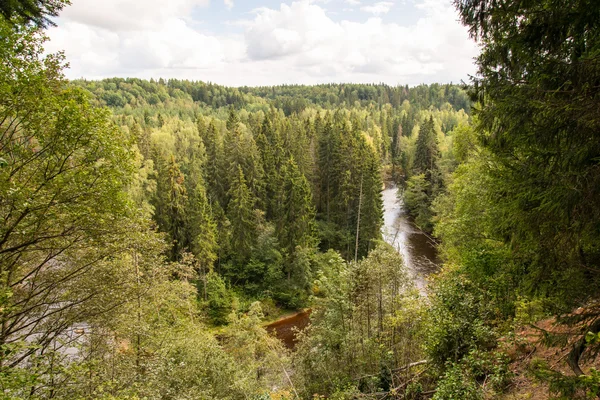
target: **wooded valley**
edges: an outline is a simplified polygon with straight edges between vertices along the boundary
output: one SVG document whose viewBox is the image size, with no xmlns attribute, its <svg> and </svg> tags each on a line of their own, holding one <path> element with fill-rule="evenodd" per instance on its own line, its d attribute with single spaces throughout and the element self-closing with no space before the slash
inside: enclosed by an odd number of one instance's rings
<svg viewBox="0 0 600 400">
<path fill-rule="evenodd" d="M 391 85 L 383 84 L 342 84 L 229 87 L 203 81 L 125 78 L 66 80 L 64 55 L 44 52 L 45 29 L 66 3 L 60 0 L 11 1 L 0 5 L 0 317 L 0 387 L 6 399 L 282 399 L 311 398 L 354 399 L 593 399 L 600 395 L 598 352 L 600 345 L 600 6 L 593 1 L 454 1 L 462 21 L 481 45 L 477 75 L 467 84 Z M 425 294 L 419 291 L 397 248 L 384 241 L 382 189 L 395 186 L 412 224 L 436 243 L 442 269 L 429 277 Z M 272 322 L 303 310 L 311 314 L 308 327 L 298 332 L 292 349 L 264 328 Z"/>
</svg>

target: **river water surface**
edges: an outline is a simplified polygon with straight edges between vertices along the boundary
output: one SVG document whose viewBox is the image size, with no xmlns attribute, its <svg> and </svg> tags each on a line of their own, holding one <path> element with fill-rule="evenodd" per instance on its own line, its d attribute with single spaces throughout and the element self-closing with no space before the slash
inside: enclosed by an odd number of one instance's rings
<svg viewBox="0 0 600 400">
<path fill-rule="evenodd" d="M 423 232 L 416 226 L 404 208 L 402 200 L 398 198 L 398 188 L 394 185 L 387 185 L 382 193 L 384 206 L 384 220 L 383 237 L 385 241 L 397 249 L 402 256 L 406 267 L 415 284 L 421 293 L 425 294 L 427 276 L 439 269 L 440 262 L 437 254 L 436 245 L 432 238 Z"/>
</svg>

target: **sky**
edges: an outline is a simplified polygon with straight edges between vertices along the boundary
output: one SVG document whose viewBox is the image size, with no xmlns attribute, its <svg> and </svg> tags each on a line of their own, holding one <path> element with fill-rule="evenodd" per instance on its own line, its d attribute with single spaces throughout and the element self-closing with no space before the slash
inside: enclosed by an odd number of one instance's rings
<svg viewBox="0 0 600 400">
<path fill-rule="evenodd" d="M 48 30 L 47 52 L 64 51 L 70 66 L 66 73 L 68 78 L 102 79 L 107 77 L 172 78 L 208 81 L 229 86 L 252 86 L 286 84 L 313 84 L 333 82 L 407 84 L 465 82 L 476 70 L 472 60 L 478 53 L 478 47 L 468 36 L 467 30 L 458 21 L 458 16 L 450 0 L 124 0 L 71 0 L 71 5 L 65 8 L 55 21 L 58 26 Z"/>
</svg>

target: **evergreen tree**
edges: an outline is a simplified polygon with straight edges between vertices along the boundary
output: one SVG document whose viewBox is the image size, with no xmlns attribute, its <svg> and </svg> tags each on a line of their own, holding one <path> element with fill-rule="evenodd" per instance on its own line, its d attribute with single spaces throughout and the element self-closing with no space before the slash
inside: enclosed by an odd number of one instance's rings
<svg viewBox="0 0 600 400">
<path fill-rule="evenodd" d="M 230 108 L 230 117 L 227 124 L 228 128 L 224 145 L 227 175 L 227 192 L 229 192 L 234 180 L 238 179 L 238 166 L 242 169 L 247 186 L 251 191 L 253 195 L 258 202 L 264 199 L 264 176 L 263 167 L 259 150 L 253 136 L 244 130 L 237 121 L 237 117 L 233 108 Z M 264 204 L 258 204 L 260 207 Z"/>
<path fill-rule="evenodd" d="M 167 198 L 168 200 L 165 211 L 167 224 L 164 229 L 169 235 L 172 241 L 171 260 L 177 260 L 180 256 L 182 251 L 187 248 L 190 243 L 186 234 L 187 223 L 186 216 L 187 191 L 185 187 L 185 177 L 181 172 L 174 156 L 171 155 L 167 168 L 167 185 L 166 189 L 168 194 Z"/>
<path fill-rule="evenodd" d="M 230 105 L 228 113 L 228 117 L 226 125 L 227 130 L 231 132 L 238 128 L 239 123 L 239 119 L 235 110 L 233 106 L 234 105 Z"/>
<path fill-rule="evenodd" d="M 312 196 L 309 182 L 299 169 L 293 158 L 289 158 L 286 169 L 285 168 L 284 187 L 285 198 L 282 218 L 283 222 L 278 233 L 282 247 L 290 256 L 293 256 L 297 247 L 312 247 L 315 243 L 314 228 L 314 218 L 315 214 L 313 206 Z"/>
<path fill-rule="evenodd" d="M 188 227 L 187 240 L 191 242 L 190 250 L 197 259 L 204 274 L 208 271 L 212 270 L 213 264 L 217 257 L 218 246 L 217 239 L 217 225 L 214 220 L 213 213 L 202 182 L 199 182 L 194 190 L 189 197 L 189 203 L 187 208 L 188 222 Z"/>
<path fill-rule="evenodd" d="M 280 208 L 281 202 L 282 181 L 283 149 L 279 134 L 275 130 L 271 123 L 269 116 L 266 116 L 256 137 L 256 144 L 260 154 L 264 172 L 266 178 L 263 204 L 265 205 L 267 218 L 274 218 L 279 215 L 278 208 Z"/>
<path fill-rule="evenodd" d="M 5 0 L 0 3 L 0 15 L 7 20 L 10 21 L 15 17 L 21 18 L 27 23 L 31 22 L 42 28 L 56 25 L 51 19 L 51 17 L 57 17 L 59 13 L 65 5 L 69 4 L 67 0 Z"/>
<path fill-rule="evenodd" d="M 199 137 L 201 138 L 203 142 L 206 142 L 207 138 L 207 129 L 206 122 L 203 116 L 198 116 L 196 119 L 196 126 L 198 133 Z"/>
<path fill-rule="evenodd" d="M 545 303 L 552 304 L 554 313 L 570 312 L 576 307 L 589 305 L 600 290 L 600 149 L 600 121 L 598 117 L 600 85 L 600 65 L 597 60 L 600 49 L 600 4 L 596 1 L 506 1 L 501 4 L 482 0 L 456 0 L 456 4 L 463 22 L 470 30 L 471 35 L 483 43 L 481 55 L 477 59 L 479 70 L 472 95 L 482 103 L 477 112 L 480 144 L 493 155 L 486 167 L 488 175 L 494 179 L 495 199 L 505 218 L 498 218 L 496 227 L 498 238 L 507 244 L 526 273 L 521 286 L 531 297 L 545 293 Z M 583 375 L 578 361 L 588 347 L 594 347 L 591 353 L 597 353 L 599 341 L 587 339 L 600 331 L 598 308 L 591 307 L 571 320 L 584 335 L 569 340 L 574 343 L 568 362 L 576 375 Z"/>
<path fill-rule="evenodd" d="M 433 118 L 431 115 L 422 125 L 419 130 L 419 135 L 417 140 L 415 156 L 413 168 L 416 174 L 424 173 L 430 181 L 431 180 L 432 172 L 436 167 L 436 163 L 438 155 L 437 140 L 434 128 L 434 123 Z"/>
<path fill-rule="evenodd" d="M 206 130 L 206 134 L 204 139 L 204 145 L 206 150 L 205 177 L 207 191 L 207 195 L 211 204 L 218 202 L 222 208 L 226 205 L 226 201 L 223 172 L 224 159 L 222 147 L 214 121 L 211 122 Z"/>
<path fill-rule="evenodd" d="M 333 188 L 334 182 L 333 173 L 334 151 L 337 145 L 335 139 L 332 122 L 327 118 L 318 142 L 318 156 L 319 178 L 319 210 L 324 216 L 326 221 L 330 221 L 331 213 L 331 205 L 333 194 Z"/>
<path fill-rule="evenodd" d="M 251 252 L 252 247 L 254 243 L 257 224 L 254 208 L 256 203 L 256 199 L 248 187 L 241 166 L 237 165 L 237 178 L 233 180 L 228 195 L 230 199 L 227 211 L 227 215 L 231 225 L 231 245 L 235 252 L 235 257 L 238 262 L 242 263 L 247 260 Z"/>
<path fill-rule="evenodd" d="M 367 149 L 366 154 L 366 160 L 363 172 L 362 197 L 360 212 L 360 220 L 358 240 L 358 257 L 365 257 L 374 247 L 374 243 L 381 239 L 381 230 L 383 223 L 383 208 L 382 191 L 383 183 L 381 175 L 381 166 L 379 157 L 374 149 Z"/>
</svg>

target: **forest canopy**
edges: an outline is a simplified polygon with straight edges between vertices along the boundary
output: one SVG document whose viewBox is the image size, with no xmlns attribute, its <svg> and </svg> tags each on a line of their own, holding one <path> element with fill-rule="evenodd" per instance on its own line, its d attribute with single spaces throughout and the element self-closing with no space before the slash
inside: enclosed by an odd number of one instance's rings
<svg viewBox="0 0 600 400">
<path fill-rule="evenodd" d="M 66 80 L 64 55 L 46 53 L 44 30 L 66 3 L 61 1 L 10 1 L 0 4 L 0 321 L 0 386 L 4 399 L 276 399 L 293 398 L 506 399 L 532 395 L 540 384 L 546 398 L 589 399 L 600 393 L 597 356 L 600 349 L 600 245 L 599 37 L 600 8 L 594 1 L 454 1 L 461 19 L 481 46 L 477 74 L 469 85 L 324 84 L 234 88 L 203 81 L 125 78 Z M 383 189 L 395 189 L 412 228 L 436 245 L 441 263 L 424 288 L 415 287 L 415 274 L 394 243 L 385 243 Z M 266 326 L 288 315 L 311 315 L 289 349 Z"/>
</svg>

